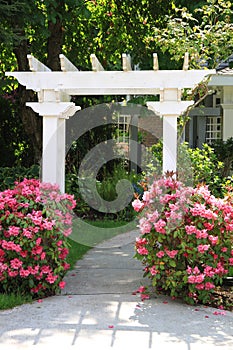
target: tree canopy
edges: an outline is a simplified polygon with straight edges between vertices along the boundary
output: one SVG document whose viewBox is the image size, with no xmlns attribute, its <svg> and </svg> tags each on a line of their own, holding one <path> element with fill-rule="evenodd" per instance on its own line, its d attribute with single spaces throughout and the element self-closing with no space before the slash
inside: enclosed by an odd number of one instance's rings
<svg viewBox="0 0 233 350">
<path fill-rule="evenodd" d="M 12 149 L 20 148 L 25 141 L 31 151 L 31 162 L 39 162 L 41 155 L 41 119 L 30 109 L 25 107 L 25 101 L 34 101 L 36 97 L 33 92 L 27 91 L 13 79 L 5 77 L 4 72 L 10 70 L 28 70 L 27 54 L 31 53 L 42 62 L 47 65 L 53 70 L 60 70 L 59 54 L 64 53 L 81 71 L 90 69 L 90 54 L 95 53 L 105 69 L 121 69 L 121 53 L 131 54 L 133 66 L 139 64 L 140 69 L 152 69 L 152 52 L 158 52 L 160 69 L 179 67 L 186 51 L 190 53 L 192 67 L 199 67 L 205 65 L 209 67 L 215 67 L 217 63 L 232 53 L 233 45 L 233 30 L 232 25 L 233 11 L 231 1 L 217 0 L 212 0 L 189 2 L 182 0 L 47 0 L 40 1 L 36 0 L 0 0 L 0 95 L 7 100 L 11 99 L 11 110 L 14 115 L 15 125 L 12 130 L 17 130 L 20 126 L 25 133 L 17 132 L 17 137 Z M 92 102 L 84 97 L 79 99 L 78 104 L 86 106 Z M 100 101 L 98 96 L 93 98 L 95 102 Z M 7 115 L 3 118 L 10 119 L 11 115 Z M 0 139 L 3 143 L 3 138 L 0 131 Z"/>
</svg>

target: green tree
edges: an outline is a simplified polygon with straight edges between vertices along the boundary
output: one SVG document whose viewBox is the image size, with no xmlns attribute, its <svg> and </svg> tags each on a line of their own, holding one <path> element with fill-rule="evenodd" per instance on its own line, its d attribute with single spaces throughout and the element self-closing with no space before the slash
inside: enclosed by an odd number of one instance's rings
<svg viewBox="0 0 233 350">
<path fill-rule="evenodd" d="M 202 3 L 201 7 L 195 8 L 191 13 L 186 7 L 180 8 L 174 7 L 173 14 L 166 16 L 166 27 L 162 29 L 156 26 L 154 28 L 154 41 L 155 39 L 162 52 L 169 52 L 172 60 L 180 61 L 184 56 L 185 51 L 190 53 L 190 65 L 194 68 L 200 68 L 204 66 L 208 66 L 208 68 L 215 68 L 218 63 L 226 58 L 232 53 L 233 47 L 233 6 L 231 1 L 219 0 L 208 0 Z"/>
<path fill-rule="evenodd" d="M 4 94 L 17 89 L 17 97 L 15 107 L 15 111 L 18 116 L 29 139 L 32 157 L 32 162 L 38 162 L 41 157 L 41 117 L 37 116 L 33 111 L 25 106 L 26 101 L 33 101 L 36 97 L 32 91 L 27 91 L 14 80 L 4 77 L 4 71 L 13 70 L 28 71 L 27 53 L 31 53 L 53 70 L 60 70 L 59 55 L 62 51 L 76 65 L 83 70 L 90 69 L 90 53 L 96 53 L 106 69 L 121 69 L 121 56 L 123 52 L 130 53 L 135 64 L 140 63 L 142 69 L 152 65 L 152 54 L 156 49 L 156 42 L 151 43 L 148 39 L 153 31 L 153 25 L 162 26 L 164 15 L 170 11 L 172 6 L 172 0 L 144 0 L 137 2 L 130 0 L 119 1 L 115 0 L 110 1 L 104 0 L 46 0 L 42 2 L 36 0 L 28 2 L 24 0 L 7 1 L 0 0 L 0 34 L 1 40 L 0 49 L 0 72 L 2 76 L 0 88 Z M 91 99 L 79 99 L 79 104 L 88 105 L 93 104 Z"/>
</svg>

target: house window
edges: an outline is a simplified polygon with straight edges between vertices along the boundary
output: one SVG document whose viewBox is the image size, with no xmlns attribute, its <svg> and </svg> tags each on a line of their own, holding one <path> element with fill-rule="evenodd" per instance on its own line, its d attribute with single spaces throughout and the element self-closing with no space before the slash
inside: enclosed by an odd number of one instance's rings
<svg viewBox="0 0 233 350">
<path fill-rule="evenodd" d="M 117 143 L 128 143 L 129 141 L 129 127 L 131 119 L 131 115 L 126 115 L 118 114 L 117 123 Z"/>
<path fill-rule="evenodd" d="M 212 144 L 213 141 L 218 140 L 222 138 L 222 118 L 219 116 L 212 116 L 210 117 L 206 117 L 206 137 L 205 142 L 208 144 Z"/>
</svg>

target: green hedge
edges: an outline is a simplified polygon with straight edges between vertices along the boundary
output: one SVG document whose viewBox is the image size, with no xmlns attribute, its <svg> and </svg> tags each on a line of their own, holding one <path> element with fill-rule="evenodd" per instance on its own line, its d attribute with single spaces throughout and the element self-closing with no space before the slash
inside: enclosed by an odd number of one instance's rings
<svg viewBox="0 0 233 350">
<path fill-rule="evenodd" d="M 39 165 L 34 165 L 29 168 L 23 167 L 24 166 L 10 167 L 0 167 L 0 191 L 3 191 L 7 189 L 12 189 L 14 186 L 15 181 L 21 182 L 24 178 L 30 179 L 35 178 L 39 178 L 39 173 L 40 169 Z"/>
</svg>

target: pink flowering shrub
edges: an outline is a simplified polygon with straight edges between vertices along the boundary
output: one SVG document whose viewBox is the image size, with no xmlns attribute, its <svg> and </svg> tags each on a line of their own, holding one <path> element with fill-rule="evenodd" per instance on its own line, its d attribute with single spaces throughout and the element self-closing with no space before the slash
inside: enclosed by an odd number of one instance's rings
<svg viewBox="0 0 233 350">
<path fill-rule="evenodd" d="M 179 182 L 170 177 L 155 181 L 144 194 L 142 200 L 137 199 L 132 203 L 134 208 L 139 213 L 139 226 L 141 235 L 136 240 L 136 258 L 143 262 L 145 274 L 152 280 L 152 285 L 156 290 L 167 293 L 173 297 L 180 297 L 189 303 L 199 302 L 206 304 L 211 302 L 215 287 L 221 285 L 225 277 L 233 275 L 233 197 L 231 192 L 223 199 L 215 198 L 205 185 L 192 189 L 184 186 Z"/>
<path fill-rule="evenodd" d="M 71 233 L 72 215 L 72 210 L 75 206 L 75 202 L 71 195 L 64 194 L 60 194 L 56 185 L 41 183 L 37 180 L 33 179 L 25 179 L 21 182 L 16 184 L 13 189 L 0 192 L 0 292 L 11 292 L 30 293 L 35 296 L 47 296 L 55 293 L 65 286 L 65 282 L 61 280 L 69 266 L 66 261 L 68 250 L 67 236 Z"/>
</svg>

